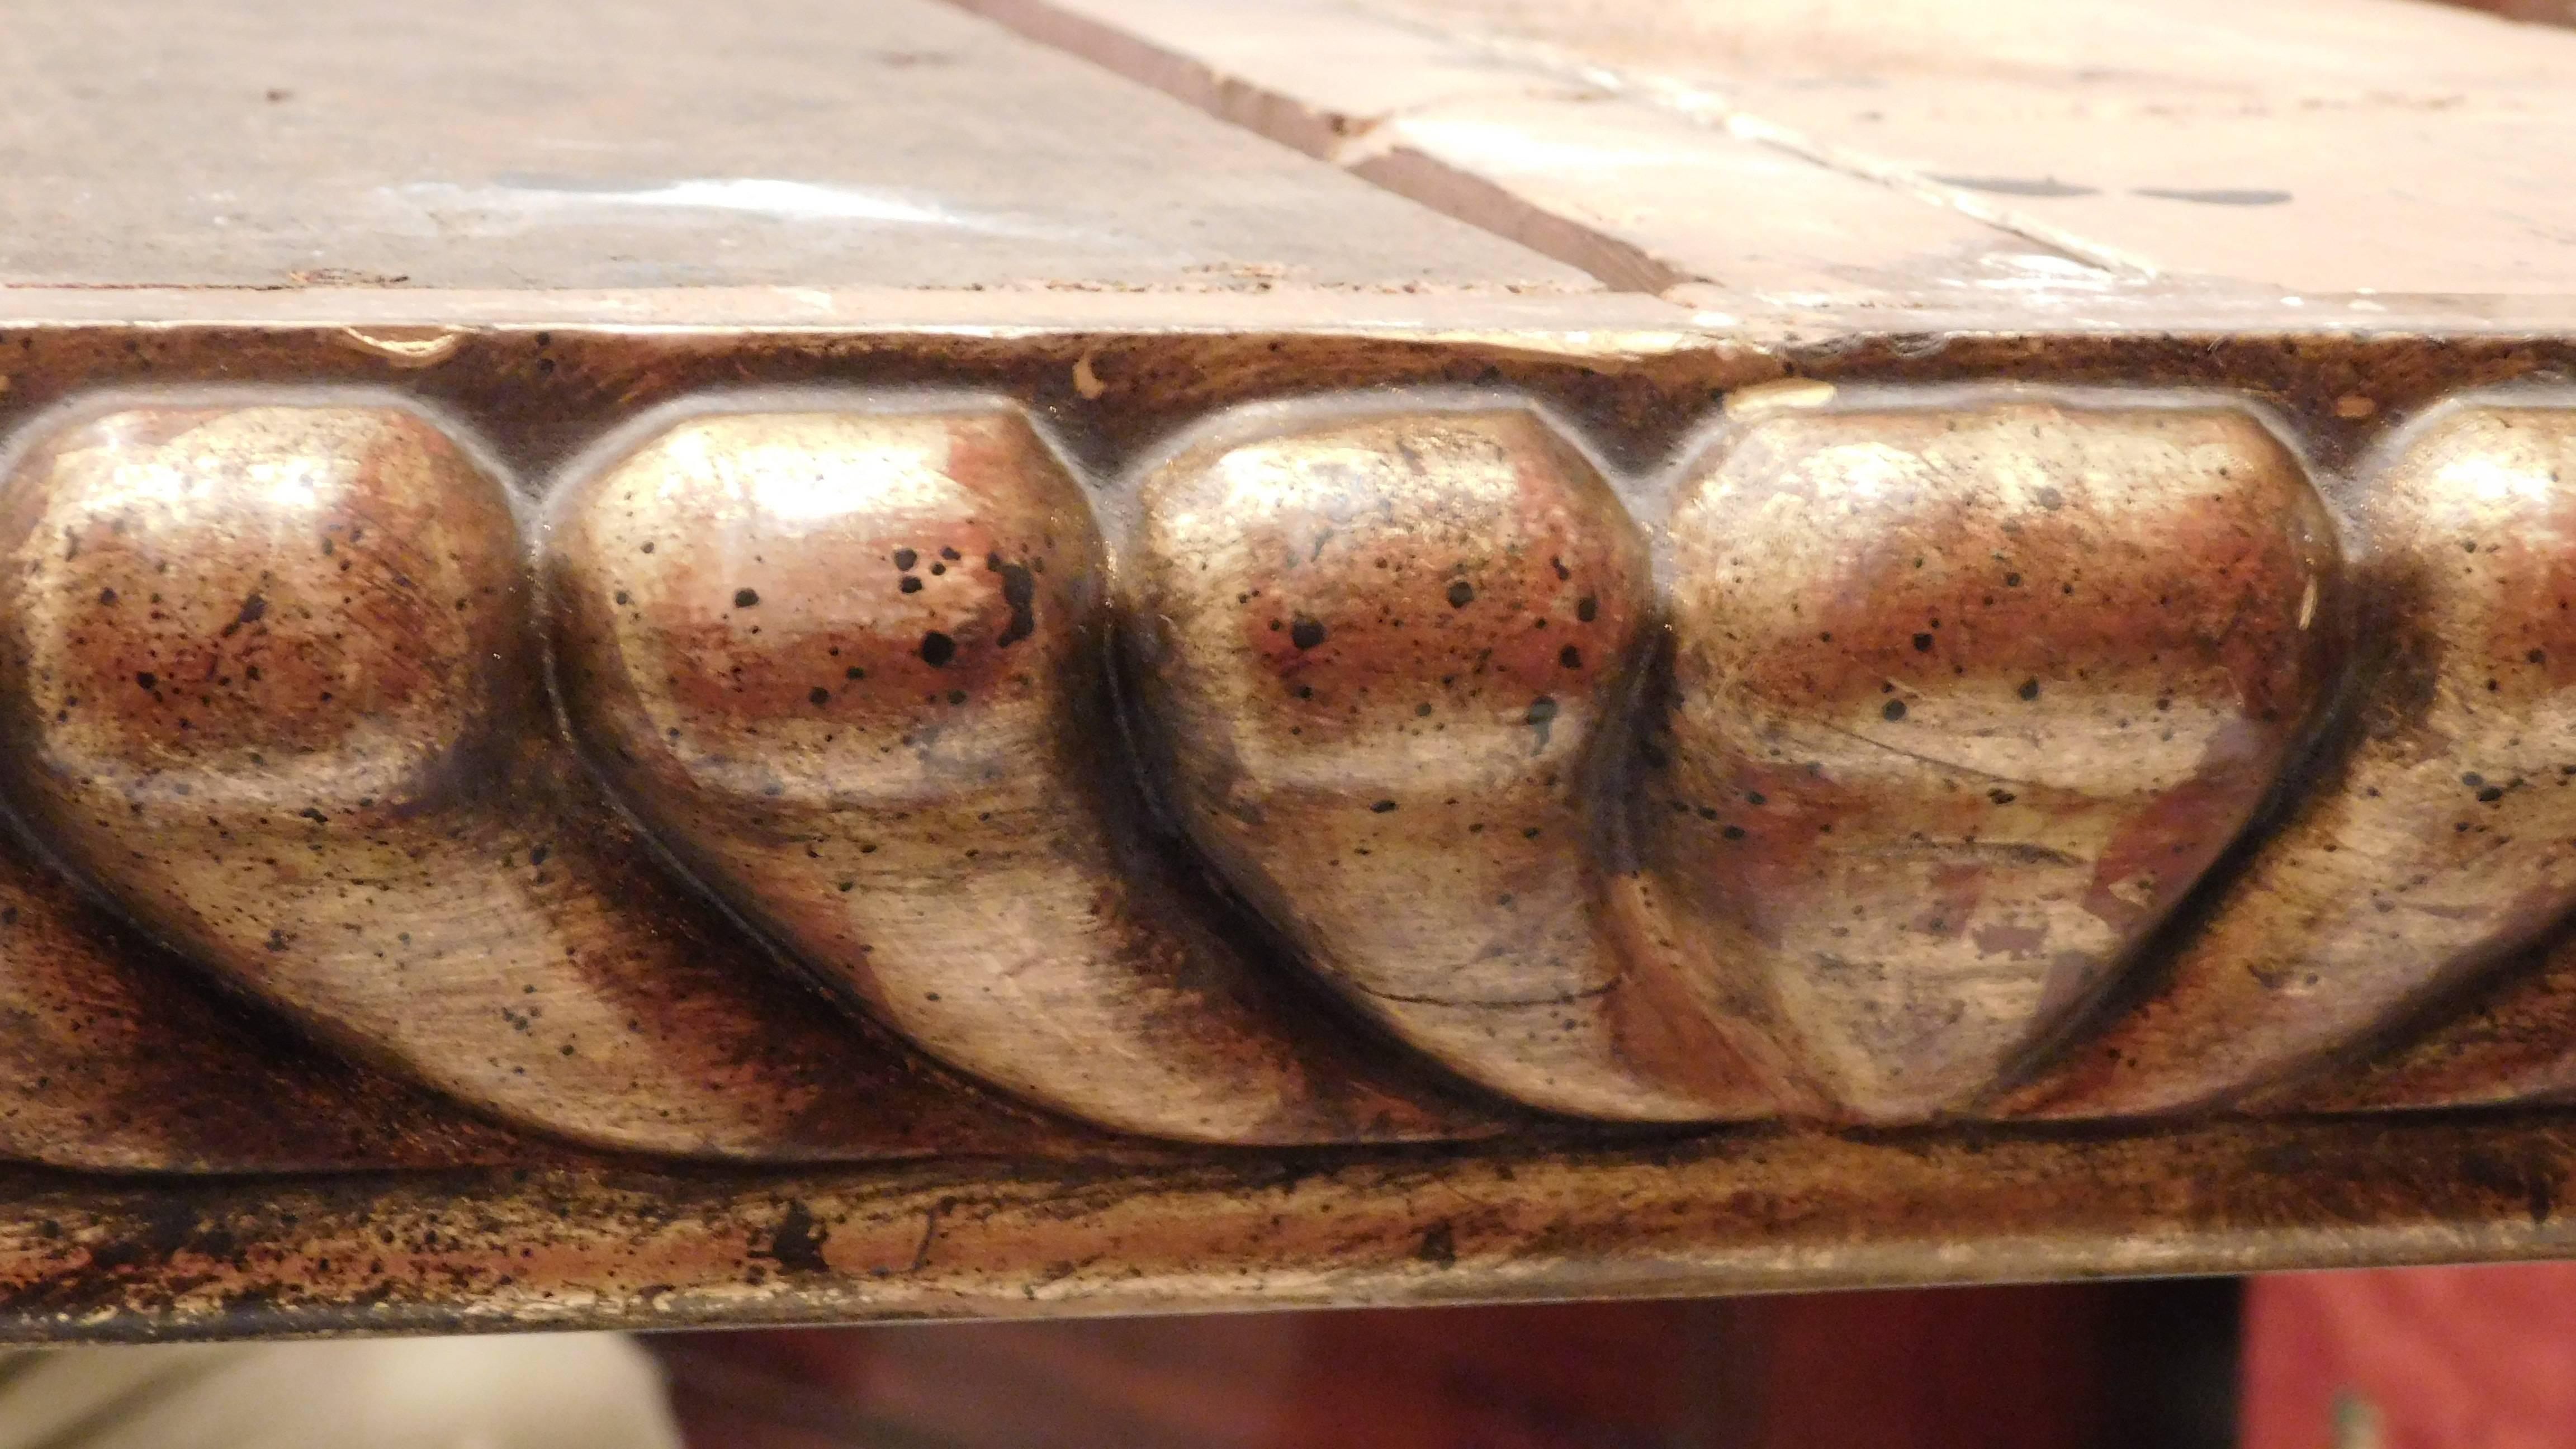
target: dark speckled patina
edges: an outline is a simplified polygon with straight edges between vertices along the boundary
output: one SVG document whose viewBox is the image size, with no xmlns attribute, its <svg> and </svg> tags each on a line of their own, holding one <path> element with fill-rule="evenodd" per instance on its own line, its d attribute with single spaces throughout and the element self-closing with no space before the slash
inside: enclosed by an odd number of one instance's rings
<svg viewBox="0 0 2576 1449">
<path fill-rule="evenodd" d="M 57 431 L 19 461 L 1 498 L 0 726 L 11 787 L 52 845 L 149 929 L 349 1053 L 435 1088 L 474 1110 L 591 1145 L 673 1154 L 774 1159 L 912 1154 L 982 1135 L 951 1112 L 968 1104 L 843 1027 L 824 1000 L 786 984 L 735 934 L 710 928 L 601 806 L 544 725 L 518 534 L 502 487 L 431 422 L 396 406 L 295 405 L 124 409 Z M 925 1135 L 915 1113 L 957 1123 Z"/>
<path fill-rule="evenodd" d="M 2245 826 L 2305 730 L 2331 680 L 2339 578 L 2332 525 L 2293 454 L 2250 415 L 2222 406 L 1980 399 L 1910 408 L 1767 406 L 1757 393 L 1681 473 L 1671 530 L 1676 658 L 1660 768 L 1644 786 L 1654 897 L 1701 980 L 1718 983 L 1752 1028 L 1776 1040 L 1789 1095 L 1865 1120 L 1908 1120 L 1967 1107 L 2011 1064 L 2092 997 Z"/>
<path fill-rule="evenodd" d="M 987 403 L 900 410 L 728 413 L 679 422 L 575 484 L 555 503 L 549 560 L 562 683 L 574 724 L 620 792 L 732 900 L 932 1055 L 1083 1119 L 1156 1136 L 1261 1144 L 1476 1134 L 1483 1114 L 1354 1051 L 1217 928 L 1209 909 L 1136 834 L 1136 810 L 1106 709 L 1101 543 L 1075 483 L 1014 407 Z"/>
<path fill-rule="evenodd" d="M 1712 694 L 1691 657 L 1736 633 L 1759 697 L 1900 747 L 1834 834 L 1945 798 L 1930 731 L 2062 770 L 2078 736 L 2108 767 L 2144 768 L 2085 680 L 2162 680 L 2210 724 L 2233 700 L 2288 811 L 2335 780 L 2344 725 L 2298 756 L 2296 716 L 2374 654 L 2336 647 L 2334 568 L 2291 590 L 2298 519 L 2356 541 L 2357 623 L 2421 625 L 2430 593 L 2376 587 L 2392 557 L 2371 502 L 2413 445 L 2393 427 L 2438 393 L 2576 362 L 2547 345 L 2471 338 L 1844 337 L 1811 346 L 1576 336 L 871 332 L 775 334 L 493 326 L 439 332 L 423 359 L 352 346 L 340 328 L 212 325 L 0 332 L 11 379 L 5 791 L 31 830 L 10 942 L 0 1149 L 43 1162 L 192 1176 L 121 1183 L 13 1169 L 0 1245 L 1 1331 L 23 1338 L 747 1321 L 1649 1292 L 2554 1254 L 2567 1173 L 2549 1111 L 2314 1121 L 2301 1102 L 2387 1107 L 2559 1091 L 2565 991 L 2549 927 L 2457 1010 L 2445 978 L 2297 1070 L 2391 1043 L 2397 1051 L 2261 1102 L 2274 1120 L 1824 1129 L 1517 1119 L 1502 1096 L 1598 1116 L 1847 1115 L 1730 960 L 1665 1024 L 1736 1023 L 1717 1054 L 1608 1058 L 1655 1090 L 1731 1084 L 1671 1113 L 1608 1110 L 1555 1096 L 1548 1075 L 1343 1012 L 1308 987 L 1406 914 L 1457 923 L 1478 971 L 1517 935 L 1500 896 L 1603 900 L 1618 952 L 1741 914 L 1808 931 L 1863 893 L 1671 888 L 1735 858 L 1806 798 L 1796 778 L 1669 808 Z M 1039 1017 L 1018 1058 L 886 1006 L 887 982 L 944 997 L 990 953 L 938 950 L 1022 905 L 957 910 L 988 852 L 975 790 L 1021 790 L 1023 863 L 1156 906 L 1147 939 L 1209 931 L 1244 972 L 1247 1029 L 1308 1043 L 1309 1104 L 1252 1130 L 1316 1147 L 1184 1148 L 1039 1116 L 1014 1098 L 1176 1136 L 1209 1119 L 1176 1093 L 1129 1119 L 1046 1087 L 1120 1038 L 1149 1053 L 1186 1005 L 1076 1029 Z M 2296 838 L 2260 822 L 2181 907 L 2164 870 L 2141 890 L 2121 851 L 2009 840 L 1982 893 L 2042 888 L 2102 925 L 2114 976 L 2059 1046 L 2077 1053 L 2169 980 L 2245 863 Z M 1902 457 L 1965 447 L 1982 461 L 1813 554 L 1764 507 L 1712 527 L 1688 508 L 1713 459 L 1774 478 L 1852 427 Z M 1191 823 L 1190 709 L 1265 741 L 1257 786 L 1366 760 L 1307 838 L 1262 833 L 1260 789 L 1223 787 L 1218 835 Z M 713 424 L 728 464 L 663 472 L 624 565 L 585 576 L 574 504 L 658 438 Z M 1923 1049 L 1975 1110 L 2022 1110 L 2001 1057 L 2040 1051 L 2056 997 L 1946 1038 L 1937 972 L 1922 977 Z M 2189 831 L 2100 773 L 2068 808 L 2203 851 L 2260 792 L 2220 771 Z M 971 489 L 964 507 L 885 517 L 888 439 L 912 428 Z M 1225 502 L 1190 544 L 1155 519 L 1243 447 L 1267 450 L 1264 508 Z M 1478 797 L 1527 847 L 1378 854 Z M 2503 619 L 2494 692 L 2535 710 L 2559 651 Z M 1752 587 L 1692 558 L 1759 544 L 1787 601 L 1841 611 L 1803 637 Z M 1465 722 L 1492 746 L 1472 780 L 1388 767 Z M 618 1000 L 618 1057 L 666 1072 L 603 1075 L 571 1020 Z M 779 496 L 741 532 L 720 500 L 767 446 Z M 542 692 L 547 648 L 585 751 L 651 831 L 595 787 Z M 1423 971 L 1440 1002 L 1479 982 L 1432 952 L 1384 952 L 1372 968 Z M 1391 867 L 1356 911 L 1301 854 Z M 1240 539 L 1280 545 L 1230 591 L 1192 581 Z M 1330 1091 L 1376 1080 L 1425 1117 L 1349 1116 Z M 1870 552 L 1909 530 L 1948 570 L 1937 588 Z M 2172 499 L 2118 481 L 2189 432 Z M 1962 950 L 1921 916 L 1966 895 L 1931 878 L 1899 923 Z M 2468 787 L 2470 808 L 2521 808 L 2528 772 Z M 1960 807 L 2005 820 L 2029 797 L 1996 779 Z M 845 972 L 836 930 L 911 961 Z M 2063 390 L 2142 377 L 2194 392 L 2162 398 Z M 2514 426 L 2555 430 L 2556 395 L 2523 391 Z M 2520 454 L 2471 428 L 2442 446 L 2504 465 Z M 921 924 L 883 932 L 862 915 L 910 892 Z M 1098 969 L 1075 930 L 1029 959 Z M 1581 979 L 1584 955 L 1547 950 L 1517 967 Z M 1860 851 L 1854 881 L 1901 877 L 1898 856 Z M 2326 483 L 2331 524 L 2305 499 L 2299 453 Z M 1389 1129 L 1459 1141 L 1322 1146 Z M 1274 701 L 1228 716 L 1206 680 Z M 957 773 L 923 773 L 925 739 L 956 747 Z M 530 553 L 551 564 L 552 605 L 534 610 Z M 1980 737 L 1967 704 L 2030 728 Z M 897 841 L 914 867 L 861 884 Z M 100 383 L 174 388 L 80 403 Z M 1117 702 L 1104 643 L 1130 641 Z"/>
<path fill-rule="evenodd" d="M 1135 695 L 1176 811 L 1196 841 L 1337 986 L 1407 1040 L 1467 1076 L 1537 1106 L 1597 1118 L 1674 1122 L 1768 1115 L 1773 1104 L 1651 941 L 1620 939 L 1610 900 L 1628 716 L 1651 598 L 1644 542 L 1591 462 L 1530 409 L 1491 406 L 1358 414 L 1330 405 L 1261 423 L 1233 420 L 1155 464 L 1141 486 L 1142 519 L 1124 572 Z"/>
</svg>

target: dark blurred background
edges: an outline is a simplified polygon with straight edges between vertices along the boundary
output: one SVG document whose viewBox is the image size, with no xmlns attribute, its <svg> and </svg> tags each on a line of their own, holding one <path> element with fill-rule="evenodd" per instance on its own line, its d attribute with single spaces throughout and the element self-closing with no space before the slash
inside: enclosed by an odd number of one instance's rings
<svg viewBox="0 0 2576 1449">
<path fill-rule="evenodd" d="M 2080 1449 L 2215 1449 L 2235 1443 L 2242 1287 L 2232 1279 L 1807 1295 L 1717 1301 L 1292 1313 L 1090 1322 L 887 1326 L 862 1329 L 665 1335 L 648 1340 L 667 1368 L 690 1443 L 709 1449 L 825 1449 L 829 1446 L 1060 1446 L 1432 1449 Z"/>
</svg>

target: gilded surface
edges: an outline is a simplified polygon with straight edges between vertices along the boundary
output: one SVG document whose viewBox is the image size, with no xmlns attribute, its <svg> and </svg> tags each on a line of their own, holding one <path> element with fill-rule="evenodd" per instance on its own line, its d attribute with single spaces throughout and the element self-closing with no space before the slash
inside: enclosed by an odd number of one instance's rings
<svg viewBox="0 0 2576 1449">
<path fill-rule="evenodd" d="M 789 384 L 826 346 L 470 332 L 402 385 L 471 402 L 445 412 L 378 390 L 81 395 L 107 361 L 68 332 L 20 347 L 0 502 L 0 992 L 0 1156 L 51 1166 L 192 1176 L 120 1192 L 17 1169 L 29 1236 L 0 1243 L 0 1312 L 21 1326 L 121 1301 L 149 1325 L 294 1322 L 612 1321 L 1223 1302 L 1278 1292 L 1314 1301 L 1922 1277 L 1941 1244 L 1973 1238 L 1974 1274 L 2452 1256 L 2544 1246 L 2562 1189 L 2540 1105 L 2576 1089 L 2576 957 L 2567 950 L 2557 607 L 2569 410 L 2543 390 L 2343 410 L 2353 375 L 2216 344 L 2212 370 L 2278 384 L 2150 395 L 1974 382 L 1966 362 L 1877 358 L 1881 380 L 1768 387 L 1762 358 L 1586 349 L 1539 361 L 1472 343 L 1010 339 L 906 343 L 976 387 L 712 392 L 729 368 Z M 137 366 L 282 378 L 376 367 L 342 347 L 177 331 Z M 2066 344 L 2082 377 L 2161 365 L 2129 343 Z M 1278 401 L 1328 353 L 1373 390 Z M 2520 1104 L 2477 1129 L 2386 1108 Z M 391 1232 L 400 1258 L 343 1265 L 341 1238 Z M 496 1243 L 555 1257 L 502 1284 Z M 2401 395 L 2410 353 L 2355 352 Z"/>
<path fill-rule="evenodd" d="M 2057 339 L 2041 365 L 2009 339 L 1784 355 L 1657 342 L 1080 334 L 774 338 L 466 328 L 429 363 L 399 368 L 319 332 L 199 327 L 116 341 L 73 327 L 10 339 L 1 618 L 0 1157 L 145 1176 L 127 1184 L 8 1168 L 0 1336 L 702 1321 L 1635 1292 L 2563 1253 L 2553 1101 L 2570 1091 L 2576 995 L 2547 809 L 2561 396 L 2477 391 L 2557 356 L 2536 344 Z M 2305 994 L 2246 978 L 2249 908 L 2413 931 L 2359 950 L 2321 927 Z M 372 383 L 371 388 L 90 395 L 101 377 Z M 2022 387 L 2037 372 L 2071 381 L 2190 379 L 2193 392 Z M 2462 808 L 2365 807 L 2400 781 Z M 2484 497 L 2479 553 L 2443 532 Z"/>
<path fill-rule="evenodd" d="M 1968 1107 L 2011 1064 L 2092 997 L 2245 825 L 2313 712 L 2326 680 L 2336 575 L 2332 530 L 2295 457 L 2244 412 L 2215 408 L 2099 408 L 2029 402 L 1977 407 L 1771 412 L 1726 432 L 1684 472 L 1671 526 L 1675 658 L 1659 768 L 1644 785 L 1653 890 L 1698 978 L 1723 984 L 1741 1013 L 1778 1038 L 1792 1098 L 1868 1120 L 1906 1120 Z"/>
<path fill-rule="evenodd" d="M 2034 1110 L 2066 1114 L 2144 1113 L 2189 1107 L 2286 1076 L 2497 963 L 2559 921 L 2576 893 L 2576 545 L 2576 495 L 2562 481 L 2576 457 L 2576 433 L 2562 410 L 2474 406 L 2444 412 L 2396 444 L 2374 469 L 2357 527 L 2362 641 L 2342 738 L 2330 744 L 2319 778 L 2213 905 L 2211 918 L 2181 951 L 2160 991 L 2028 1094 Z"/>
<path fill-rule="evenodd" d="M 2275 427 L 2229 400 L 2021 390 L 1915 395 L 1801 385 L 1746 392 L 1660 466 L 1609 470 L 1545 412 L 1502 394 L 1323 400 L 1212 416 L 1107 478 L 1077 464 L 1013 401 L 974 393 L 822 394 L 651 414 L 535 479 L 532 546 L 503 474 L 439 420 L 383 399 L 166 401 L 77 414 L 31 440 L 0 493 L 0 777 L 35 836 L 11 869 L 16 1051 L 0 1145 L 42 1162 L 185 1170 L 544 1159 L 490 1122 L 580 1147 L 763 1161 L 1098 1149 L 1110 1133 L 1239 1146 L 1476 1139 L 1540 1124 L 2140 1115 L 2268 1091 L 2281 1103 L 2421 1105 L 2559 1093 L 2575 1078 L 2559 958 L 2504 972 L 2576 899 L 2576 746 L 2562 736 L 2568 416 L 2552 406 L 2463 403 L 2382 444 L 2339 522 Z M 297 1102 L 299 1126 L 267 1136 L 241 1123 L 244 1099 Z M 2314 1069 L 2396 1034 L 2404 1048 L 2329 1086 Z M 2205 882 L 2270 797 L 2283 809 Z M 202 971 L 249 1003 L 200 999 Z"/>
<path fill-rule="evenodd" d="M 549 550 L 564 694 L 576 727 L 622 795 L 731 900 L 930 1054 L 1033 1100 L 1102 1124 L 1167 1137 L 1254 1143 L 1348 1140 L 1477 1131 L 1477 1112 L 1447 1105 L 1317 1026 L 1174 879 L 1171 865 L 1136 839 L 1131 787 L 1107 743 L 1101 543 L 1073 481 L 1014 409 L 734 415 L 683 423 L 579 485 L 559 502 Z"/>
<path fill-rule="evenodd" d="M 875 1089 L 888 1073 L 806 993 L 783 989 L 756 951 L 704 926 L 570 773 L 542 727 L 518 533 L 500 486 L 429 422 L 390 407 L 288 406 L 120 411 L 65 432 L 22 459 L 0 504 L 6 561 L 0 716 L 12 794 L 54 849 L 149 930 L 342 1049 L 496 1117 L 594 1145 L 689 1155 L 792 1158 L 920 1151 L 925 1146 Z"/>
<path fill-rule="evenodd" d="M 1159 464 L 1142 488 L 1143 520 L 1126 573 L 1138 700 L 1178 814 L 1220 869 L 1366 1011 L 1463 1075 L 1542 1108 L 1609 1119 L 1688 1120 L 1764 1114 L 1767 1103 L 1701 1003 L 1647 943 L 1619 939 L 1605 883 L 1633 689 L 1651 605 L 1643 541 L 1591 463 L 1526 409 L 1297 422 L 1257 437 L 1204 441 Z"/>
</svg>

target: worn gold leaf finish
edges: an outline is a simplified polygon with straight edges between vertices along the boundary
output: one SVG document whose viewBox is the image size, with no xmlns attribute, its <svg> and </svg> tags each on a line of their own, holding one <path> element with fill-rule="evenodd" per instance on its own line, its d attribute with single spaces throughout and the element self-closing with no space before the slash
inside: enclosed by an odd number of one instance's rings
<svg viewBox="0 0 2576 1449">
<path fill-rule="evenodd" d="M 1755 414 L 1683 468 L 1670 534 L 1676 650 L 1670 714 L 1644 793 L 1651 892 L 1692 969 L 1740 1021 L 1778 1043 L 1784 1102 L 1868 1120 L 1906 1120 L 1962 1109 L 2096 992 L 2236 835 L 2264 795 L 2323 690 L 2335 573 L 2332 531 L 2295 457 L 2248 414 L 2224 407 L 2103 407 L 2038 400 Z"/>
<path fill-rule="evenodd" d="M 1306 420 L 1200 441 L 1158 464 L 1141 485 L 1142 522 L 1123 575 L 1140 714 L 1191 836 L 1351 999 L 1452 1068 L 1531 1104 L 1594 1117 L 1681 1121 L 1764 1113 L 1759 1087 L 1668 968 L 1622 946 L 1609 918 L 1602 857 L 1615 824 L 1628 700 L 1651 596 L 1642 541 L 1593 465 L 1528 409 L 1481 408 Z"/>
<path fill-rule="evenodd" d="M 1769 389 L 1702 361 L 1554 371 L 1497 353 L 1476 391 L 1353 353 L 1375 388 L 1276 402 L 1285 363 L 1203 368 L 1206 389 L 1140 412 L 1152 365 L 1272 353 L 1101 344 L 1097 396 L 1045 393 L 1093 343 L 962 342 L 931 387 L 715 394 L 725 345 L 470 332 L 422 379 L 458 381 L 455 422 L 376 391 L 215 392 L 59 406 L 15 434 L 0 497 L 0 801 L 25 829 L 0 848 L 0 1156 L 85 1169 L 195 1175 L 113 1190 L 19 1167 L 0 1333 L 713 1319 L 1695 1288 L 2534 1251 L 2563 1237 L 2547 1099 L 2576 1090 L 2576 1003 L 2559 616 L 2570 425 L 2550 394 L 2475 394 L 2392 432 L 2309 406 L 2272 417 L 2213 394 L 1860 382 L 1837 372 Z M 49 408 L 95 355 L 41 336 L 23 373 Z M 2523 1101 L 2478 1118 L 2299 1113 Z M 2332 471 L 2349 566 L 2305 468 Z M 549 360 L 597 387 L 504 387 Z M 2148 1118 L 2073 1132 L 2031 1116 Z"/>
<path fill-rule="evenodd" d="M 543 1145 L 513 1135 L 423 1093 L 336 1060 L 199 984 L 191 964 L 140 939 L 12 841 L 0 840 L 0 1090 L 0 1157 L 85 1170 L 119 1172 L 276 1172 L 525 1161 L 545 1154 Z"/>
<path fill-rule="evenodd" d="M 502 1118 L 597 1145 L 685 1155 L 809 1158 L 911 1153 L 978 1136 L 953 1084 L 927 1091 L 840 1028 L 821 999 L 768 981 L 758 955 L 705 928 L 603 810 L 541 727 L 518 534 L 501 489 L 440 430 L 407 410 L 361 406 L 256 406 L 118 411 L 53 436 L 19 463 L 1 497 L 0 719 L 11 786 L 57 848 L 152 930 L 344 1048 Z M 925 1106 L 953 1130 L 925 1134 L 911 1116 Z"/>
<path fill-rule="evenodd" d="M 2363 660 L 2350 725 L 2286 825 L 2231 884 L 2208 925 L 2183 951 L 2161 993 L 2090 1044 L 2026 1100 L 2054 1114 L 2149 1113 L 2193 1107 L 2308 1067 L 2528 945 L 2576 904 L 2576 606 L 2576 430 L 2561 409 L 2471 405 L 2440 413 L 2382 458 L 2360 502 Z M 2503 1074 L 2460 1079 L 2445 1060 L 2466 1049 L 2461 1041 L 2427 1043 L 2400 1072 L 2447 1100 L 2504 1095 L 2566 1079 L 2564 1038 L 2533 1059 L 2528 1039 L 2481 1048 Z"/>
<path fill-rule="evenodd" d="M 1355 1050 L 1227 939 L 1143 839 L 1106 703 L 1100 542 L 1077 486 L 1015 408 L 975 403 L 951 410 L 725 414 L 681 422 L 576 485 L 558 501 L 551 553 L 560 674 L 575 723 L 618 790 L 728 897 L 930 1053 L 1037 1102 L 1125 1131 L 1220 1142 L 1277 1143 L 1475 1133 L 1488 1118 L 1410 1080 L 1405 1062 Z"/>
</svg>

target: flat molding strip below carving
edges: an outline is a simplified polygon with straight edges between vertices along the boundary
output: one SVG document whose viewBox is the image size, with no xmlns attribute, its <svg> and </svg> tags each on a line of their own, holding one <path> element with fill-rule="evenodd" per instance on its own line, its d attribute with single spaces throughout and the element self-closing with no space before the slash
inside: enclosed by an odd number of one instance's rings
<svg viewBox="0 0 2576 1449">
<path fill-rule="evenodd" d="M 2213 1123 L 2129 1134 L 2008 1132 L 1835 1136 L 1778 1131 L 1613 1148 L 1343 1150 L 1274 1156 L 1198 1152 L 1128 1167 L 986 1162 L 716 1177 L 609 1169 L 451 1174 L 343 1182 L 257 1181 L 169 1190 L 23 1174 L 0 1177 L 0 1341 L 68 1343 L 322 1334 L 687 1327 L 1646 1297 L 2555 1258 L 2576 1254 L 2576 1153 L 2565 1114 Z"/>
</svg>

